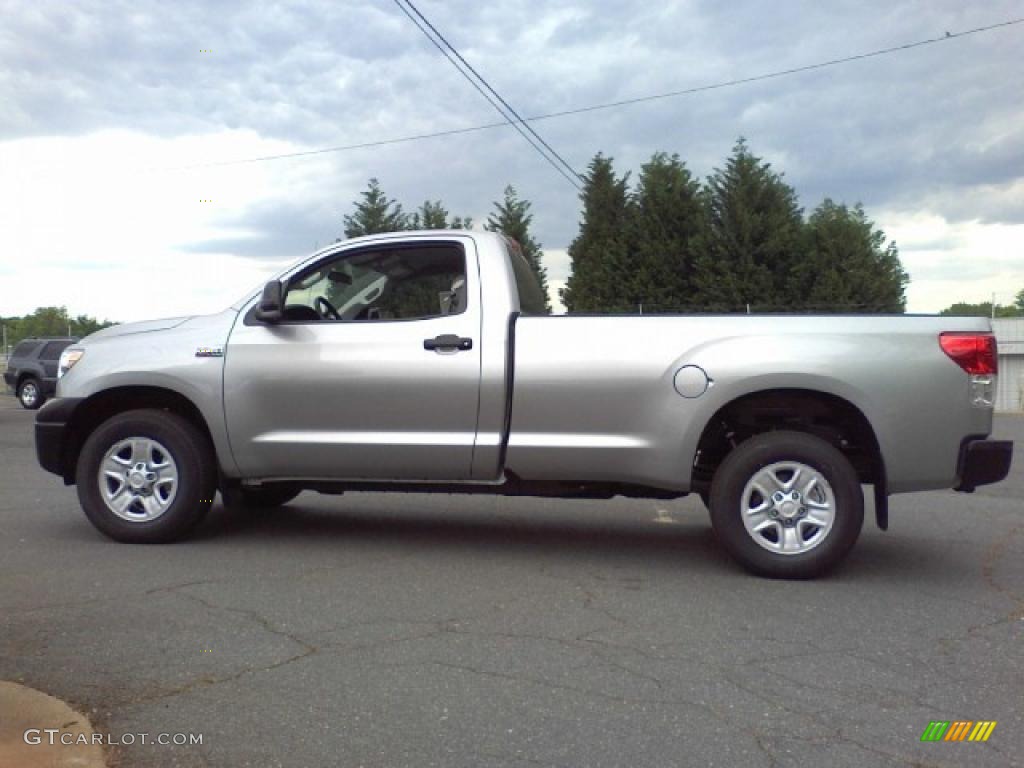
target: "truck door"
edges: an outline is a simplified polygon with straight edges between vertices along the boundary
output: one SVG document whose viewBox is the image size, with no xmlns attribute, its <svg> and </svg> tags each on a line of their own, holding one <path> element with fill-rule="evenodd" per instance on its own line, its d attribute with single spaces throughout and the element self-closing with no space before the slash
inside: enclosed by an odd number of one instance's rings
<svg viewBox="0 0 1024 768">
<path fill-rule="evenodd" d="M 477 254 L 472 238 L 413 238 L 345 247 L 298 271 L 285 282 L 284 320 L 274 324 L 259 323 L 250 307 L 236 323 L 226 349 L 224 402 L 230 442 L 237 464 L 246 477 L 405 480 L 468 480 L 476 431 L 480 381 L 481 313 Z"/>
</svg>

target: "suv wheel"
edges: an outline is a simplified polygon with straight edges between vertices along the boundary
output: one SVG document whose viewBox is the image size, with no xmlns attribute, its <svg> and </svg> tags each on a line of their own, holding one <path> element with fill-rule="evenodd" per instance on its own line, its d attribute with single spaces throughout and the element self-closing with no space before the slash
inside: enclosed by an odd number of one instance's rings
<svg viewBox="0 0 1024 768">
<path fill-rule="evenodd" d="M 831 444 L 815 436 L 793 431 L 776 431 L 756 436 L 742 443 L 726 457 L 716 472 L 710 494 L 712 524 L 716 535 L 729 554 L 748 570 L 756 574 L 776 578 L 812 578 L 832 569 L 846 556 L 858 537 L 863 523 L 863 495 L 856 472 L 846 457 Z"/>
<path fill-rule="evenodd" d="M 211 506 L 216 487 L 216 460 L 208 440 L 196 426 L 182 417 L 166 411 L 143 409 L 115 415 L 99 426 L 85 442 L 76 469 L 76 480 L 80 502 L 87 517 L 99 530 L 115 540 L 132 543 L 164 543 L 184 537 L 203 519 Z"/>
<path fill-rule="evenodd" d="M 42 393 L 38 380 L 33 377 L 27 377 L 18 385 L 17 396 L 24 409 L 33 410 L 38 409 L 44 402 L 45 398 Z"/>
</svg>

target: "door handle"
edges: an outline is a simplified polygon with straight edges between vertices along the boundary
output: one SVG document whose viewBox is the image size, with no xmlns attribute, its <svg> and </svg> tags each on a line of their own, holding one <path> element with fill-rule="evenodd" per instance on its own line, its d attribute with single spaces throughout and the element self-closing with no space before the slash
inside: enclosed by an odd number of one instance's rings
<svg viewBox="0 0 1024 768">
<path fill-rule="evenodd" d="M 431 339 L 425 339 L 423 342 L 424 349 L 430 351 L 440 351 L 444 350 L 461 351 L 472 350 L 472 338 L 462 337 L 452 334 L 444 334 Z"/>
</svg>

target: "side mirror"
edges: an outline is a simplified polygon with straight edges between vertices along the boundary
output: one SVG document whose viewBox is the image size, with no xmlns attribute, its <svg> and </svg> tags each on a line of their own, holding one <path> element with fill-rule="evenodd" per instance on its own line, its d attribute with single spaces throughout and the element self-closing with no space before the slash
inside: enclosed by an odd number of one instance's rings
<svg viewBox="0 0 1024 768">
<path fill-rule="evenodd" d="M 255 310 L 254 317 L 261 322 L 276 323 L 283 318 L 283 305 L 282 286 L 280 281 L 272 280 L 265 284 L 261 298 Z"/>
</svg>

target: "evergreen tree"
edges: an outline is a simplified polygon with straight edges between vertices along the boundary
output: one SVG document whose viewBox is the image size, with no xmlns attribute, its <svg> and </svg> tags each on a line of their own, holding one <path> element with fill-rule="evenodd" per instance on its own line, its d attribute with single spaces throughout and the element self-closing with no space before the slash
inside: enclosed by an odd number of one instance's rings
<svg viewBox="0 0 1024 768">
<path fill-rule="evenodd" d="M 505 187 L 503 200 L 494 202 L 495 211 L 489 216 L 485 227 L 488 231 L 499 232 L 518 242 L 527 261 L 536 276 L 544 295 L 545 310 L 550 313 L 551 309 L 548 294 L 547 274 L 542 262 L 542 247 L 532 236 L 529 230 L 533 217 L 530 211 L 531 205 L 529 201 L 519 198 L 514 188 L 510 185 Z"/>
<path fill-rule="evenodd" d="M 427 200 L 421 206 L 408 220 L 408 229 L 472 229 L 472 217 L 455 216 L 449 222 L 447 210 L 440 201 L 433 201 Z"/>
<path fill-rule="evenodd" d="M 409 221 L 400 204 L 388 198 L 383 192 L 377 179 L 371 178 L 365 191 L 361 193 L 361 201 L 355 202 L 355 213 L 344 216 L 344 231 L 347 239 L 364 235 L 408 229 Z"/>
<path fill-rule="evenodd" d="M 791 269 L 798 259 L 802 241 L 803 220 L 795 192 L 770 165 L 752 154 L 741 137 L 723 169 L 717 169 L 708 179 L 703 194 L 708 227 L 700 240 L 700 252 L 694 282 L 699 291 L 694 300 L 713 311 L 737 311 L 748 305 L 764 310 L 780 310 L 790 307 L 792 298 L 788 293 Z"/>
<path fill-rule="evenodd" d="M 434 201 L 426 200 L 416 212 L 411 216 L 410 229 L 444 229 L 448 228 L 448 212 L 444 207 L 440 201 Z"/>
<path fill-rule="evenodd" d="M 629 300 L 622 294 L 622 281 L 628 265 L 627 232 L 630 215 L 628 193 L 628 174 L 620 179 L 615 176 L 612 159 L 598 153 L 589 164 L 580 196 L 584 208 L 579 233 L 568 249 L 573 271 L 560 295 L 568 312 L 630 311 Z"/>
<path fill-rule="evenodd" d="M 644 312 L 663 312 L 680 311 L 692 306 L 694 299 L 693 280 L 694 272 L 695 240 L 702 231 L 704 218 L 700 196 L 700 186 L 677 156 L 660 152 L 653 155 L 648 163 L 642 166 L 633 200 L 630 234 L 631 261 L 623 294 L 632 304 L 642 306 Z"/>
<path fill-rule="evenodd" d="M 827 199 L 811 214 L 806 226 L 804 255 L 793 271 L 790 282 L 791 303 L 795 311 L 813 311 L 858 313 L 905 312 L 905 289 L 909 279 L 901 264 L 895 243 L 886 243 L 885 234 L 869 219 L 860 204 L 851 209 Z"/>
</svg>

